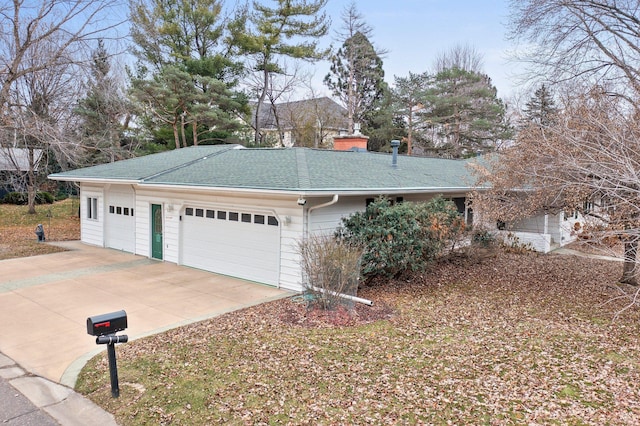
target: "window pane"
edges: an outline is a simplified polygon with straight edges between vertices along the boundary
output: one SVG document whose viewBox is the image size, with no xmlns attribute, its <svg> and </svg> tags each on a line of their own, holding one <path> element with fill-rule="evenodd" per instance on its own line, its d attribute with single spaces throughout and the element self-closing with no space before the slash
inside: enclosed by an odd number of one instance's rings
<svg viewBox="0 0 640 426">
<path fill-rule="evenodd" d="M 116 206 L 116 214 L 121 215 L 122 213 L 122 207 L 118 206 L 117 208 Z"/>
<path fill-rule="evenodd" d="M 238 212 L 229 212 L 229 220 L 232 221 L 238 221 L 239 216 Z"/>
<path fill-rule="evenodd" d="M 212 218 L 216 217 L 213 215 L 215 214 L 214 210 L 206 210 L 206 217 L 208 218 Z"/>
<path fill-rule="evenodd" d="M 98 218 L 98 199 L 96 198 L 92 198 L 92 218 L 97 220 Z"/>
<path fill-rule="evenodd" d="M 113 206 L 109 206 L 109 213 L 113 214 L 114 212 L 115 214 L 115 207 Z"/>
<path fill-rule="evenodd" d="M 264 224 L 265 222 L 265 216 L 263 215 L 254 215 L 254 223 L 259 224 Z"/>
<path fill-rule="evenodd" d="M 203 217 L 204 215 L 204 210 L 202 209 L 196 209 L 196 214 L 194 214 L 198 217 Z"/>
<path fill-rule="evenodd" d="M 245 222 L 250 223 L 251 221 L 251 214 L 243 213 L 241 217 L 242 222 Z"/>
<path fill-rule="evenodd" d="M 123 210 L 123 214 L 128 216 L 129 214 L 129 208 L 125 207 Z"/>
<path fill-rule="evenodd" d="M 221 220 L 226 220 L 226 211 L 218 211 L 217 214 L 217 218 Z"/>
<path fill-rule="evenodd" d="M 193 216 L 193 208 L 186 208 L 185 211 L 185 215 L 189 216 Z"/>
<path fill-rule="evenodd" d="M 272 216 L 268 216 L 268 225 L 277 226 L 278 226 L 278 221 L 276 217 Z"/>
</svg>

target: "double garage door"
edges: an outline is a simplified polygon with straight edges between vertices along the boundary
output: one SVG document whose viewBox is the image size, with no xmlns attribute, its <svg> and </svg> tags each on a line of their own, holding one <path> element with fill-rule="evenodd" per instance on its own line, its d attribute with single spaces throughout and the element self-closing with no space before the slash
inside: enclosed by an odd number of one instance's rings
<svg viewBox="0 0 640 426">
<path fill-rule="evenodd" d="M 186 206 L 182 212 L 182 264 L 214 272 L 272 285 L 278 286 L 280 255 L 280 225 L 276 216 L 263 213 L 219 208 L 210 208 L 195 206 Z"/>
</svg>

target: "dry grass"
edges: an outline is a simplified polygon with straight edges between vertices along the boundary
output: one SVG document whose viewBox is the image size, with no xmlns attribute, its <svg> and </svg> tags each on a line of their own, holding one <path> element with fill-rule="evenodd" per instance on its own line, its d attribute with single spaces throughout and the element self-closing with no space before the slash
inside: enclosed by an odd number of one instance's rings
<svg viewBox="0 0 640 426">
<path fill-rule="evenodd" d="M 467 264 L 460 261 L 437 264 L 431 272 L 403 280 L 380 283 L 362 290 L 359 295 L 374 300 L 376 311 L 371 316 L 361 306 L 358 316 L 347 321 L 326 321 L 291 298 L 270 303 L 118 346 L 121 398 L 111 399 L 106 356 L 97 356 L 83 369 L 77 388 L 113 414 L 122 425 L 163 424 L 443 424 L 558 424 L 619 425 L 640 424 L 640 312 L 629 309 L 615 324 L 611 318 L 621 306 L 607 302 L 613 295 L 609 287 L 620 274 L 618 263 L 566 256 L 499 254 L 495 257 Z"/>
<path fill-rule="evenodd" d="M 49 205 L 40 205 L 36 207 L 37 214 L 33 215 L 28 214 L 26 206 L 19 206 L 4 204 L 0 204 L 0 260 L 21 257 L 57 252 L 63 249 L 47 244 L 38 243 L 34 232 L 37 224 L 43 224 L 47 241 L 55 241 L 76 240 L 80 239 L 80 222 L 78 216 L 78 199 L 68 199 Z"/>
</svg>

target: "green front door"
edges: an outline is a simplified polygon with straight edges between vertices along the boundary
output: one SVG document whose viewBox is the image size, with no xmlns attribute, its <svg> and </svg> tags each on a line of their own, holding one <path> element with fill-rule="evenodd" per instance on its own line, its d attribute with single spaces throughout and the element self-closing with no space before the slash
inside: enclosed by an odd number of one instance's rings
<svg viewBox="0 0 640 426">
<path fill-rule="evenodd" d="M 152 204 L 151 217 L 151 222 L 152 230 L 151 228 L 152 244 L 152 258 L 159 259 L 163 259 L 163 230 L 162 209 L 161 205 Z"/>
</svg>

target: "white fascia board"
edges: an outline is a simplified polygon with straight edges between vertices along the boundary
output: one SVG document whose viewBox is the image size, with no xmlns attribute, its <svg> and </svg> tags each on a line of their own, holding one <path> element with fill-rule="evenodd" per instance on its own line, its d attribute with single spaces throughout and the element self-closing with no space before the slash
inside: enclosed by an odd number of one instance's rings
<svg viewBox="0 0 640 426">
<path fill-rule="evenodd" d="M 207 192 L 230 193 L 271 195 L 292 196 L 292 195 L 299 196 L 300 195 L 308 197 L 319 196 L 331 196 L 337 194 L 346 196 L 351 195 L 403 194 L 424 193 L 436 194 L 443 193 L 467 193 L 473 191 L 475 188 L 465 187 L 452 187 L 444 188 L 440 187 L 428 188 L 385 188 L 357 189 L 331 188 L 319 190 L 291 189 L 280 189 L 276 190 L 270 189 L 245 188 L 229 187 L 222 187 L 191 185 L 181 185 L 144 183 L 139 186 L 146 189 L 160 189 L 174 191 L 187 190 L 185 191 Z"/>
<path fill-rule="evenodd" d="M 85 183 L 91 183 L 114 184 L 139 184 L 142 180 L 134 179 L 136 180 L 126 179 L 119 179 L 97 178 L 81 178 L 77 177 L 57 176 L 49 175 L 48 179 L 52 180 Z"/>
</svg>

